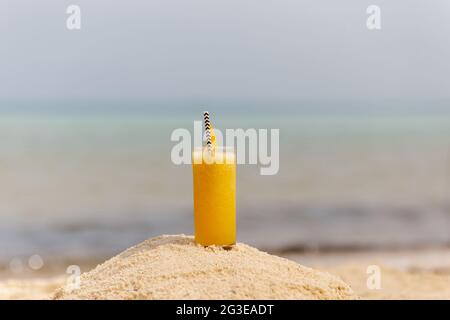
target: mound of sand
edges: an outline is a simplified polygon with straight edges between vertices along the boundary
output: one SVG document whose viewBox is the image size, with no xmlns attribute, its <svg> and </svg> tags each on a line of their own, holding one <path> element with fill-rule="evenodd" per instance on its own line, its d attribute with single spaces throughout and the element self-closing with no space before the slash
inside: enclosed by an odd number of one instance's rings
<svg viewBox="0 0 450 320">
<path fill-rule="evenodd" d="M 66 288 L 60 288 L 53 295 L 53 299 L 352 299 L 357 298 L 349 286 L 339 279 L 329 274 L 304 267 L 292 261 L 265 253 L 244 244 L 238 244 L 227 250 L 220 247 L 203 247 L 195 244 L 192 237 L 181 235 L 161 236 L 147 240 L 140 244 L 127 250 L 98 266 L 92 271 L 82 274 L 79 288 L 69 292 Z"/>
</svg>

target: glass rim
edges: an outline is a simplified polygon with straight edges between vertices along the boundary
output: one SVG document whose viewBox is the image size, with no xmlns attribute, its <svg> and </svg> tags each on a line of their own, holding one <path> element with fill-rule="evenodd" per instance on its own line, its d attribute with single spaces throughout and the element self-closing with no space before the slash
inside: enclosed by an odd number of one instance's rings
<svg viewBox="0 0 450 320">
<path fill-rule="evenodd" d="M 215 149 L 218 150 L 235 151 L 235 147 L 233 146 L 216 146 Z M 203 147 L 195 147 L 191 150 L 194 151 L 202 151 L 208 147 L 204 146 L 201 146 Z"/>
</svg>

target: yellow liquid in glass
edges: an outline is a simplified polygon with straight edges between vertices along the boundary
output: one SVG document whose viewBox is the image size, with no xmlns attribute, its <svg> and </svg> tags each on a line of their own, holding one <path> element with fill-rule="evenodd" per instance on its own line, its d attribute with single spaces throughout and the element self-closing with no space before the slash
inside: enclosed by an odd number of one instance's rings
<svg viewBox="0 0 450 320">
<path fill-rule="evenodd" d="M 195 149 L 193 152 L 193 180 L 194 202 L 194 217 L 195 239 L 196 243 L 206 246 L 213 245 L 222 245 L 222 246 L 235 244 L 236 240 L 236 159 L 234 150 L 229 150 L 222 148 L 215 148 L 213 155 L 210 155 L 206 149 Z"/>
</svg>

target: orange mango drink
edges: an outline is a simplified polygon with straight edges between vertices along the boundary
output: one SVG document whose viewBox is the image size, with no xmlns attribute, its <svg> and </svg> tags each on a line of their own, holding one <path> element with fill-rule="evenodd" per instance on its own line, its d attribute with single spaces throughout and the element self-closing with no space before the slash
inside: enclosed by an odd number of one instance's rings
<svg viewBox="0 0 450 320">
<path fill-rule="evenodd" d="M 193 179 L 194 201 L 194 218 L 195 240 L 197 243 L 205 246 L 216 245 L 221 245 L 223 246 L 235 244 L 236 240 L 236 159 L 234 150 L 225 149 L 216 147 L 214 153 L 210 155 L 206 147 L 201 149 L 195 149 L 193 152 Z"/>
<path fill-rule="evenodd" d="M 236 243 L 236 156 L 233 148 L 229 148 L 217 147 L 214 142 L 211 148 L 203 147 L 194 149 L 192 156 L 194 203 L 194 218 L 195 242 L 204 246 L 216 245 L 223 246 L 232 245 Z"/>
</svg>

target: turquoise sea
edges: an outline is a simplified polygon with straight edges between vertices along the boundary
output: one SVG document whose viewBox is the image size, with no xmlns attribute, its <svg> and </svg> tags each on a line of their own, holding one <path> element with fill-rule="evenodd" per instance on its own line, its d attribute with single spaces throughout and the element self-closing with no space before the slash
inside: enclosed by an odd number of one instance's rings
<svg viewBox="0 0 450 320">
<path fill-rule="evenodd" d="M 280 170 L 276 176 L 261 176 L 257 165 L 238 166 L 238 240 L 272 251 L 339 250 L 439 247 L 450 245 L 450 117 L 449 109 L 406 108 L 244 108 L 212 109 L 212 118 L 217 128 L 280 128 Z M 50 110 L 42 111 L 28 110 L 21 112 L 12 109 L 0 112 L 0 261 L 7 262 L 14 258 L 38 254 L 43 257 L 90 258 L 112 255 L 137 242 L 155 235 L 177 233 L 193 234 L 191 166 L 186 165 L 176 166 L 171 162 L 170 151 L 175 143 L 170 140 L 171 132 L 177 128 L 193 129 L 193 120 L 201 120 L 201 108 L 162 108 L 155 112 L 137 108 L 132 112 L 106 112 L 100 109 L 71 112 Z"/>
</svg>

